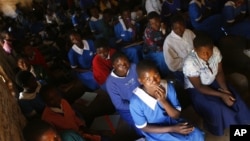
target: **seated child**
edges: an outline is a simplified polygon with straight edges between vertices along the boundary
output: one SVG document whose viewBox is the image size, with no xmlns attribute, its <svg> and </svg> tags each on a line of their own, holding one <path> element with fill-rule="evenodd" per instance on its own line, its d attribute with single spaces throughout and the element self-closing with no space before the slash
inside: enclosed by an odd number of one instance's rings
<svg viewBox="0 0 250 141">
<path fill-rule="evenodd" d="M 95 42 L 96 54 L 92 62 L 93 70 L 93 74 L 96 81 L 100 86 L 103 90 L 106 90 L 106 83 L 105 83 L 107 78 L 112 70 L 113 66 L 112 68 L 111 56 L 116 52 L 115 49 L 110 48 L 106 39 L 102 38 L 95 40 Z"/>
<path fill-rule="evenodd" d="M 179 140 L 200 141 L 204 141 L 204 136 L 203 132 L 196 128 L 191 124 L 180 118 L 181 107 L 178 100 L 174 87 L 171 83 L 165 84 L 166 85 L 161 84 L 161 78 L 159 73 L 155 65 L 151 62 L 147 60 L 139 62 L 136 69 L 138 76 L 138 80 L 142 86 L 136 88 L 133 95 L 130 100 L 130 111 L 134 121 L 137 128 L 141 129 L 143 133 L 148 141 L 175 141 Z"/>
<path fill-rule="evenodd" d="M 19 86 L 23 88 L 23 90 L 19 95 L 19 104 L 24 115 L 28 118 L 33 118 L 36 116 L 40 116 L 42 113 L 45 106 L 45 104 L 42 100 L 39 93 L 41 86 L 41 85 L 29 71 L 21 71 L 17 73 L 16 77 L 16 81 Z"/>
<path fill-rule="evenodd" d="M 78 79 L 86 86 L 90 89 L 93 90 L 97 90 L 99 87 L 98 83 L 95 81 L 92 70 L 92 63 L 94 56 L 96 52 L 94 46 L 94 44 L 92 40 L 83 40 L 80 34 L 76 32 L 72 32 L 69 36 L 71 41 L 73 44 L 71 48 L 68 52 L 68 56 L 69 62 L 72 68 L 76 74 Z"/>
<path fill-rule="evenodd" d="M 135 129 L 136 132 L 140 137 L 141 133 L 134 125 L 134 122 L 131 116 L 129 109 L 130 98 L 131 98 L 133 90 L 138 86 L 139 86 L 139 83 L 137 79 L 136 69 L 136 65 L 134 63 L 130 63 L 126 55 L 122 53 L 118 52 L 112 56 L 112 63 L 113 69 L 108 77 L 106 81 L 106 88 L 110 98 L 116 110 L 124 121 L 133 129 Z"/>
<path fill-rule="evenodd" d="M 24 137 L 25 141 L 85 141 L 80 135 L 75 132 L 68 130 L 70 131 L 66 131 L 59 133 L 53 126 L 46 122 L 41 120 L 35 120 L 30 122 L 24 127 L 23 132 Z"/>
<path fill-rule="evenodd" d="M 85 132 L 88 132 L 85 125 L 85 122 L 77 116 L 71 106 L 66 100 L 61 98 L 59 91 L 54 87 L 49 85 L 46 86 L 45 85 L 41 91 L 42 100 L 43 98 L 44 102 L 45 100 L 46 106 L 42 115 L 42 120 L 43 120 L 55 126 L 56 129 L 61 130 L 72 130 L 79 133 L 85 138 L 91 141 L 101 141 L 101 136 L 87 133 Z"/>
<path fill-rule="evenodd" d="M 224 135 L 224 129 L 229 128 L 233 124 L 250 124 L 250 111 L 248 107 L 241 98 L 238 92 L 231 86 L 228 83 L 225 79 L 222 64 L 222 58 L 221 54 L 219 50 L 213 43 L 212 39 L 208 35 L 200 34 L 195 37 L 193 42 L 194 46 L 194 50 L 188 55 L 184 61 L 183 69 L 184 77 L 184 86 L 192 101 L 193 106 L 195 111 L 203 118 L 205 127 L 209 132 L 215 135 L 220 136 Z"/>
<path fill-rule="evenodd" d="M 42 84 L 46 84 L 50 82 L 51 82 L 51 80 L 47 72 L 47 70 L 45 70 L 42 66 L 38 65 L 31 65 L 27 59 L 28 58 L 23 57 L 19 57 L 21 58 L 18 58 L 17 63 L 18 68 L 22 70 L 23 71 L 27 71 L 31 72 L 36 79 L 38 81 Z"/>
</svg>

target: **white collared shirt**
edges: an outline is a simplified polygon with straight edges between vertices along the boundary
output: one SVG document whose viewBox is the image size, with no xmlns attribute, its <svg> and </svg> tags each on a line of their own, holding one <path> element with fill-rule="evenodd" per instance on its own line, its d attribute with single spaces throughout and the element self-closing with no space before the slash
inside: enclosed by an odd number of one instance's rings
<svg viewBox="0 0 250 141">
<path fill-rule="evenodd" d="M 82 42 L 84 46 L 84 48 L 83 49 L 74 44 L 72 47 L 73 50 L 79 54 L 82 55 L 84 50 L 90 50 L 88 43 L 86 40 L 82 40 Z"/>
<path fill-rule="evenodd" d="M 35 98 L 37 94 L 37 92 L 38 94 L 41 88 L 41 84 L 37 81 L 38 86 L 37 87 L 35 91 L 31 93 L 24 92 L 20 92 L 19 99 L 19 100 L 23 99 L 26 100 L 30 100 Z"/>
<path fill-rule="evenodd" d="M 167 65 L 171 71 L 180 71 L 182 70 L 184 58 L 192 51 L 193 47 L 193 40 L 195 37 L 195 35 L 191 30 L 187 29 L 184 32 L 182 38 L 173 31 L 167 36 L 164 42 L 163 49 L 164 58 Z"/>
<path fill-rule="evenodd" d="M 187 77 L 200 77 L 201 83 L 204 85 L 210 85 L 215 79 L 218 72 L 218 64 L 221 62 L 222 58 L 222 57 L 218 48 L 214 46 L 213 50 L 213 54 L 208 61 L 209 65 L 209 67 L 207 66 L 206 62 L 198 57 L 197 53 L 193 50 L 187 57 L 184 62 L 183 71 L 185 77 L 184 81 L 185 85 L 185 89 L 190 88 L 194 88 L 194 87 Z M 212 73 L 209 68 L 210 66 Z"/>
</svg>

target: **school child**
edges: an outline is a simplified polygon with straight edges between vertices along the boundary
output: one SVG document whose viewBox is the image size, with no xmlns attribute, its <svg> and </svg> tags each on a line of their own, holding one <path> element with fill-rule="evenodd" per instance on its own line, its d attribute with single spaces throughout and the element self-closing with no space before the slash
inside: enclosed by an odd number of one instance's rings
<svg viewBox="0 0 250 141">
<path fill-rule="evenodd" d="M 28 119 L 37 118 L 35 117 L 40 117 L 44 109 L 45 105 L 45 104 L 41 98 L 39 93 L 41 88 L 41 85 L 29 71 L 19 71 L 16 75 L 16 81 L 19 86 L 23 89 L 23 91 L 19 93 L 19 97 L 18 102 L 23 113 Z"/>
<path fill-rule="evenodd" d="M 36 120 L 31 121 L 24 127 L 23 132 L 23 133 L 25 141 L 86 141 L 80 135 L 75 132 L 70 130 L 61 132 L 57 130 L 51 125 L 48 123 L 44 121 L 39 119 Z"/>
<path fill-rule="evenodd" d="M 105 32 L 105 27 L 103 19 L 103 16 L 101 12 L 100 14 L 98 7 L 94 6 L 95 7 L 91 7 L 90 10 L 90 14 L 91 16 L 89 22 L 89 26 L 93 35 L 94 35 L 95 39 L 104 38 L 105 35 L 104 30 Z"/>
<path fill-rule="evenodd" d="M 50 76 L 49 76 L 47 71 L 42 67 L 38 65 L 31 65 L 27 59 L 26 57 L 19 57 L 17 60 L 17 65 L 19 69 L 23 71 L 27 71 L 31 72 L 38 82 L 39 81 L 41 85 L 49 83 L 52 81 Z"/>
<path fill-rule="evenodd" d="M 76 33 L 78 32 L 73 32 L 71 33 L 70 34 L 70 39 L 73 44 L 72 48 L 69 50 L 68 55 L 69 61 L 72 69 L 73 69 L 77 76 L 80 81 L 91 90 L 95 90 L 99 88 L 99 86 L 97 82 L 95 81 L 92 70 L 92 61 L 96 52 L 95 47 L 94 49 L 94 44 L 92 40 L 82 40 L 80 34 Z"/>
<path fill-rule="evenodd" d="M 39 65 L 43 67 L 44 69 L 48 70 L 49 68 L 46 62 L 45 56 L 43 55 L 39 49 L 35 47 L 31 44 L 30 43 L 29 41 L 26 41 L 23 46 L 23 50 L 22 51 L 23 55 L 27 57 L 27 59 L 31 65 Z"/>
<path fill-rule="evenodd" d="M 50 85 L 45 85 L 41 91 L 41 96 L 44 101 L 45 101 L 46 105 L 46 106 L 42 115 L 42 120 L 43 120 L 49 123 L 54 126 L 58 130 L 72 130 L 80 134 L 85 138 L 92 141 L 101 141 L 101 136 L 88 133 L 89 131 L 85 125 L 85 121 L 79 118 L 66 100 L 61 98 L 60 93 L 56 88 Z"/>
<path fill-rule="evenodd" d="M 240 97 L 237 91 L 231 86 L 227 82 L 224 77 L 224 73 L 222 67 L 222 57 L 218 48 L 214 45 L 212 40 L 209 36 L 202 34 L 198 34 L 194 39 L 193 43 L 194 45 L 194 49 L 187 57 L 184 62 L 183 71 L 185 78 L 184 82 L 187 92 L 191 98 L 193 106 L 195 110 L 203 119 L 205 128 L 214 135 L 221 136 L 224 134 L 224 129 L 229 128 L 230 125 L 237 124 L 250 124 L 250 110 Z"/>
<path fill-rule="evenodd" d="M 189 29 L 186 28 L 184 19 L 180 15 L 176 15 L 172 17 L 171 24 L 171 28 L 172 28 L 171 32 L 166 38 L 164 42 L 163 49 L 164 58 L 167 65 L 170 71 L 173 72 L 175 78 L 184 86 L 184 76 L 182 71 L 183 61 L 184 63 L 184 58 L 192 51 L 193 47 L 193 39 L 195 38 L 195 34 Z"/>
<path fill-rule="evenodd" d="M 114 49 L 110 48 L 107 40 L 103 38 L 99 39 L 98 38 L 95 42 L 96 53 L 97 53 L 93 60 L 92 65 L 93 63 L 93 74 L 96 81 L 100 86 L 103 90 L 106 90 L 106 80 L 112 70 L 112 64 L 111 59 L 112 55 L 117 51 Z"/>
<path fill-rule="evenodd" d="M 132 128 L 136 129 L 134 125 L 134 123 L 130 113 L 129 108 L 130 99 L 132 95 L 132 91 L 138 86 L 139 86 L 139 83 L 137 79 L 136 69 L 136 65 L 132 63 L 130 63 L 126 55 L 122 54 L 124 53 L 116 52 L 112 57 L 112 63 L 113 69 L 108 77 L 106 81 L 106 88 L 109 95 L 114 106 L 115 106 L 116 110 L 124 121 L 129 124 Z M 140 130 L 136 133 L 140 134 Z"/>
<path fill-rule="evenodd" d="M 160 73 L 162 77 L 166 77 L 169 71 L 167 64 L 165 62 L 163 52 L 163 43 L 167 33 L 166 25 L 161 21 L 160 16 L 159 14 L 153 11 L 154 12 L 150 12 L 147 16 L 148 20 L 148 25 L 145 30 L 143 38 L 144 38 L 143 54 L 143 58 L 146 59 L 151 60 L 156 63 L 157 66 L 160 71 Z"/>
<path fill-rule="evenodd" d="M 138 31 L 139 27 L 139 26 L 135 21 L 131 19 L 131 13 L 129 9 L 127 8 L 123 8 L 121 13 L 121 17 L 119 19 L 118 23 L 114 25 L 114 32 L 116 37 L 117 49 L 118 50 L 124 52 L 128 57 L 130 61 L 134 63 L 138 63 L 142 58 L 142 47 L 140 44 L 136 44 L 138 36 L 140 32 Z"/>
<path fill-rule="evenodd" d="M 133 92 L 135 94 L 131 97 L 130 102 L 129 108 L 134 121 L 137 128 L 141 130 L 147 141 L 181 141 L 185 140 L 192 141 L 204 141 L 204 133 L 195 127 L 190 123 L 181 118 L 180 117 L 181 105 L 180 105 L 173 85 L 170 83 L 161 84 L 161 78 L 159 73 L 154 63 L 148 60 L 143 60 L 137 64 L 136 70 L 138 75 L 138 80 L 142 86 L 138 86 Z"/>
</svg>

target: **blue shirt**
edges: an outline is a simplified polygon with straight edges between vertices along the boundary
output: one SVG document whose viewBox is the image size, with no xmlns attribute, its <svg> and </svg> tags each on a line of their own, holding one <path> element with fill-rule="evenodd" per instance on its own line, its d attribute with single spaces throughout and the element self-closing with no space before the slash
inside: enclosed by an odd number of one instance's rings
<svg viewBox="0 0 250 141">
<path fill-rule="evenodd" d="M 96 50 L 95 52 L 94 44 L 92 40 L 82 40 L 83 44 L 84 44 L 84 48 L 82 49 L 75 45 L 74 44 L 68 53 L 69 62 L 70 62 L 72 68 L 76 68 L 78 67 L 84 69 L 90 69 L 92 66 L 92 61 L 94 57 Z"/>
<path fill-rule="evenodd" d="M 120 77 L 115 74 L 114 74 L 113 70 L 107 79 L 106 81 L 106 85 L 108 93 L 112 101 L 112 102 L 117 110 L 129 110 L 129 102 L 132 95 L 132 91 L 137 87 L 139 86 L 139 83 L 137 79 L 136 66 L 135 64 L 131 64 L 129 71 L 126 77 Z"/>
<path fill-rule="evenodd" d="M 134 95 L 132 97 L 130 101 L 130 112 L 137 128 L 141 129 L 147 126 L 147 124 L 151 124 L 163 126 L 175 125 L 181 121 L 181 119 L 174 119 L 168 116 L 168 115 L 163 107 L 157 100 L 150 96 L 143 90 L 141 88 L 137 87 L 134 91 Z M 204 137 L 203 133 L 196 129 L 194 131 L 187 135 L 183 135 L 175 133 L 154 133 L 146 132 L 142 131 L 145 136 L 147 141 L 178 141 L 182 140 L 197 141 L 203 141 Z M 172 84 L 167 84 L 166 87 L 166 100 L 171 103 L 172 106 L 178 110 L 181 110 L 181 107 L 177 98 L 177 96 L 174 88 Z"/>
<path fill-rule="evenodd" d="M 246 12 L 246 4 L 244 4 L 238 7 L 236 7 L 234 2 L 233 1 L 229 1 L 225 3 L 223 10 L 223 14 L 225 21 L 225 22 L 229 23 L 233 23 L 234 22 L 236 17 L 242 13 L 243 14 L 247 13 Z"/>
</svg>

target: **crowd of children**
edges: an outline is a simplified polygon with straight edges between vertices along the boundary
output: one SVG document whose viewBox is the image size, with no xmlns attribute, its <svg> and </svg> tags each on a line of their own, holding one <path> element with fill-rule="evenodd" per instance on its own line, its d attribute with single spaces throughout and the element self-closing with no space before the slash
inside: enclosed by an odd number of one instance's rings
<svg viewBox="0 0 250 141">
<path fill-rule="evenodd" d="M 236 90 L 228 84 L 224 76 L 220 47 L 217 47 L 219 40 L 226 36 L 239 36 L 250 40 L 250 25 L 248 1 L 244 0 L 189 0 L 189 4 L 184 0 L 93 0 L 47 0 L 43 1 L 33 0 L 31 7 L 23 7 L 18 4 L 16 6 L 16 17 L 8 17 L 1 13 L 0 42 L 1 65 L 13 84 L 20 107 L 29 122 L 24 130 L 24 136 L 26 140 L 42 140 L 42 138 L 53 138 L 53 140 L 78 141 L 90 140 L 95 141 L 113 140 L 100 134 L 91 132 L 83 119 L 87 116 L 73 108 L 72 104 L 78 98 L 68 100 L 63 94 L 69 81 L 78 80 L 86 91 L 93 92 L 102 89 L 110 99 L 109 101 L 121 117 L 139 137 L 144 138 L 148 141 L 186 140 L 205 141 L 205 133 L 180 116 L 181 110 L 181 104 L 178 99 L 175 87 L 172 83 L 160 83 L 165 79 L 175 79 L 186 91 L 190 98 L 195 111 L 201 116 L 204 121 L 205 129 L 217 136 L 223 135 L 225 129 L 232 124 L 250 124 L 250 111 Z M 58 79 L 59 70 L 63 72 Z"/>
</svg>

